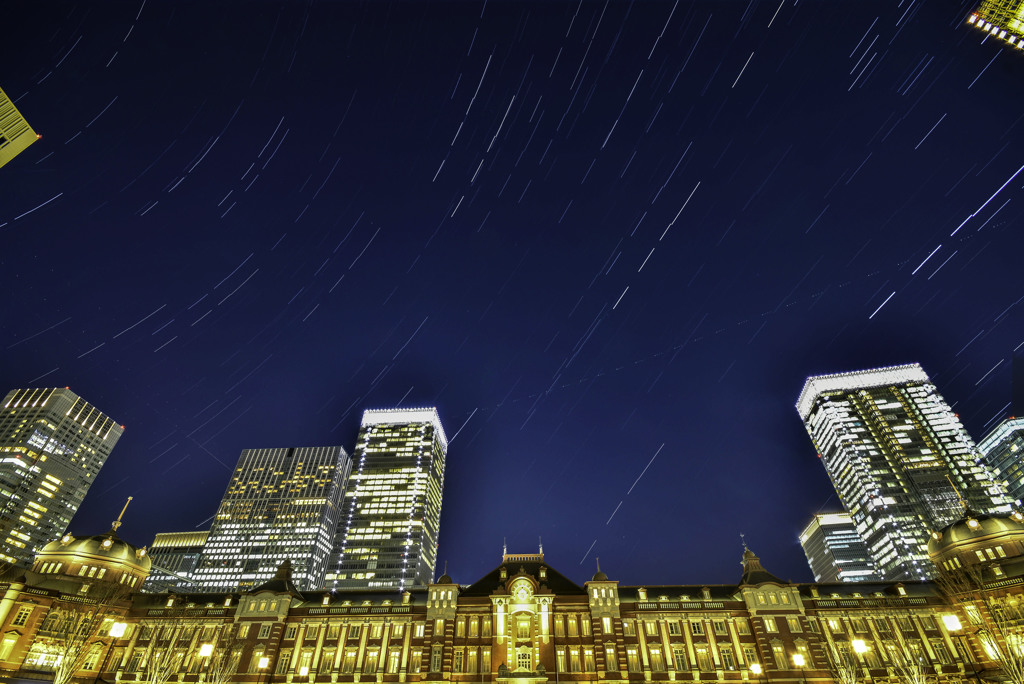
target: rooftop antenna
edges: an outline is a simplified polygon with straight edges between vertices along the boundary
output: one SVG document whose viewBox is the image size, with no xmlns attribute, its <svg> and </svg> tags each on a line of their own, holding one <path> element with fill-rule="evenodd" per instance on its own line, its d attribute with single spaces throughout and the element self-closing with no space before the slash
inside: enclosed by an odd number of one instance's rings
<svg viewBox="0 0 1024 684">
<path fill-rule="evenodd" d="M 597 573 L 600 573 L 601 571 L 599 561 L 599 557 L 595 556 L 596 565 Z"/>
<path fill-rule="evenodd" d="M 969 511 L 967 503 L 961 495 L 959 490 L 956 486 L 948 473 L 945 476 L 952 488 L 957 497 L 958 501 L 963 509 L 966 514 Z"/>
<path fill-rule="evenodd" d="M 116 531 L 122 524 L 121 520 L 126 509 L 129 503 L 132 501 L 133 497 L 129 496 L 121 512 L 116 520 L 112 524 L 112 531 Z"/>
</svg>

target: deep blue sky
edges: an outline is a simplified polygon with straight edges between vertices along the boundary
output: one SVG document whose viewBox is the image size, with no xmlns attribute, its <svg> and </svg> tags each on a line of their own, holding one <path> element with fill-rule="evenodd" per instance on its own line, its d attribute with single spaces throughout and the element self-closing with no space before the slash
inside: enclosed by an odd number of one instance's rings
<svg viewBox="0 0 1024 684">
<path fill-rule="evenodd" d="M 1024 341 L 1021 216 L 1024 152 L 1024 54 L 964 24 L 970 4 L 915 0 L 519 3 L 148 2 L 7 3 L 0 84 L 43 138 L 0 172 L 0 385 L 69 386 L 128 428 L 71 526 L 78 535 L 105 529 L 132 495 L 122 536 L 143 545 L 156 533 L 207 525 L 243 448 L 341 444 L 351 451 L 362 408 L 437 405 L 451 439 L 439 555 L 457 581 L 470 582 L 498 563 L 504 537 L 512 551 L 533 550 L 540 535 L 550 561 L 579 582 L 592 575 L 596 555 L 611 578 L 638 583 L 728 583 L 740 577 L 740 532 L 773 573 L 796 580 L 811 579 L 796 536 L 811 514 L 840 506 L 793 407 L 806 375 L 917 361 L 923 364 L 977 439 L 1009 412 L 1011 352 Z"/>
</svg>

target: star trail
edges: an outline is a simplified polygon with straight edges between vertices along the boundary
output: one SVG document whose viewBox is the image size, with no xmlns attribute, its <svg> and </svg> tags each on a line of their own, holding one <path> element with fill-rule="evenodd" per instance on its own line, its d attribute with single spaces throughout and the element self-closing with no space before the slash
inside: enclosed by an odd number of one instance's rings
<svg viewBox="0 0 1024 684">
<path fill-rule="evenodd" d="M 246 448 L 341 445 L 351 451 L 363 408 L 436 405 L 451 438 L 438 554 L 457 581 L 471 581 L 497 564 L 504 538 L 512 551 L 531 551 L 542 536 L 550 562 L 580 582 L 592 575 L 595 555 L 612 579 L 671 583 L 736 581 L 742 534 L 775 575 L 799 581 L 811 578 L 796 536 L 811 514 L 842 507 L 792 406 L 807 375 L 920 361 L 976 440 L 1010 414 L 1013 356 L 1023 348 L 1021 252 L 1024 52 L 966 24 L 972 4 L 931 0 L 724 0 L 648 2 L 86 2 L 61 5 L 16 0 L 8 9 L 9 37 L 0 43 L 0 85 L 42 138 L 0 170 L 0 376 L 8 389 L 36 384 L 68 386 L 127 428 L 71 526 L 76 535 L 106 530 L 127 496 L 135 497 L 120 533 L 135 544 L 149 543 L 156 532 L 201 529 L 213 515 L 239 453 Z"/>
</svg>

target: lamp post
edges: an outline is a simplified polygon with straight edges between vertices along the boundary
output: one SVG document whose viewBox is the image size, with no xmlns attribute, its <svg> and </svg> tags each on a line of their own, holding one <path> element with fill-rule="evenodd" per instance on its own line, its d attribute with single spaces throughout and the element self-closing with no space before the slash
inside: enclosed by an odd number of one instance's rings
<svg viewBox="0 0 1024 684">
<path fill-rule="evenodd" d="M 114 640 L 123 637 L 127 628 L 127 624 L 123 622 L 114 622 L 111 626 L 108 634 L 111 638 L 111 642 L 104 657 L 103 662 L 97 674 L 96 681 L 102 676 L 114 647 Z"/>
<path fill-rule="evenodd" d="M 756 677 L 761 677 L 762 673 L 763 673 L 765 677 L 765 681 L 768 682 L 768 675 L 767 671 L 763 670 L 761 664 L 756 662 L 749 665 L 749 671 L 753 673 Z"/>
<path fill-rule="evenodd" d="M 201 658 L 206 658 L 205 678 L 209 678 L 209 673 L 211 662 L 211 657 L 213 649 L 213 643 L 202 643 L 198 653 Z"/>
<path fill-rule="evenodd" d="M 805 656 L 799 652 L 792 654 L 793 663 L 801 672 L 803 682 L 806 684 L 806 671 L 805 666 L 807 665 Z"/>
<path fill-rule="evenodd" d="M 943 614 L 942 621 L 945 628 L 956 641 L 960 651 L 961 658 L 965 660 L 970 657 L 972 673 L 978 684 L 981 684 L 981 680 L 979 670 L 968 645 L 966 641 L 967 635 L 962 633 L 963 626 L 957 615 L 953 614 Z"/>
<path fill-rule="evenodd" d="M 259 675 L 257 680 L 257 684 L 259 684 L 262 679 L 263 673 L 267 668 L 269 663 L 269 657 L 265 656 L 260 656 L 258 663 Z"/>
</svg>

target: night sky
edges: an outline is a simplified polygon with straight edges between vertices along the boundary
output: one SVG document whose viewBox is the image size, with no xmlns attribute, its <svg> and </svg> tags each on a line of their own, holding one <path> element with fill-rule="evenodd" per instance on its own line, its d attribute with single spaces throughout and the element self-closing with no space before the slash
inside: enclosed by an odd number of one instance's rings
<svg viewBox="0 0 1024 684">
<path fill-rule="evenodd" d="M 1024 170 L 1024 53 L 964 23 L 972 5 L 926 0 L 627 2 L 143 2 L 32 2 L 6 3 L 0 84 L 42 138 L 0 171 L 0 376 L 3 387 L 69 386 L 127 428 L 70 528 L 76 535 L 103 532 L 132 495 L 121 536 L 141 546 L 157 533 L 208 526 L 242 448 L 341 444 L 351 453 L 363 408 L 436 405 L 450 437 L 439 555 L 457 582 L 471 582 L 499 563 L 504 537 L 512 552 L 533 552 L 541 536 L 549 563 L 581 583 L 600 567 L 624 583 L 730 583 L 740 577 L 741 533 L 771 572 L 798 582 L 812 579 L 796 537 L 812 513 L 839 510 L 839 503 L 793 406 L 807 375 L 920 361 L 977 440 L 1010 412 L 1012 355 L 1023 344 L 1021 259 Z"/>
</svg>

